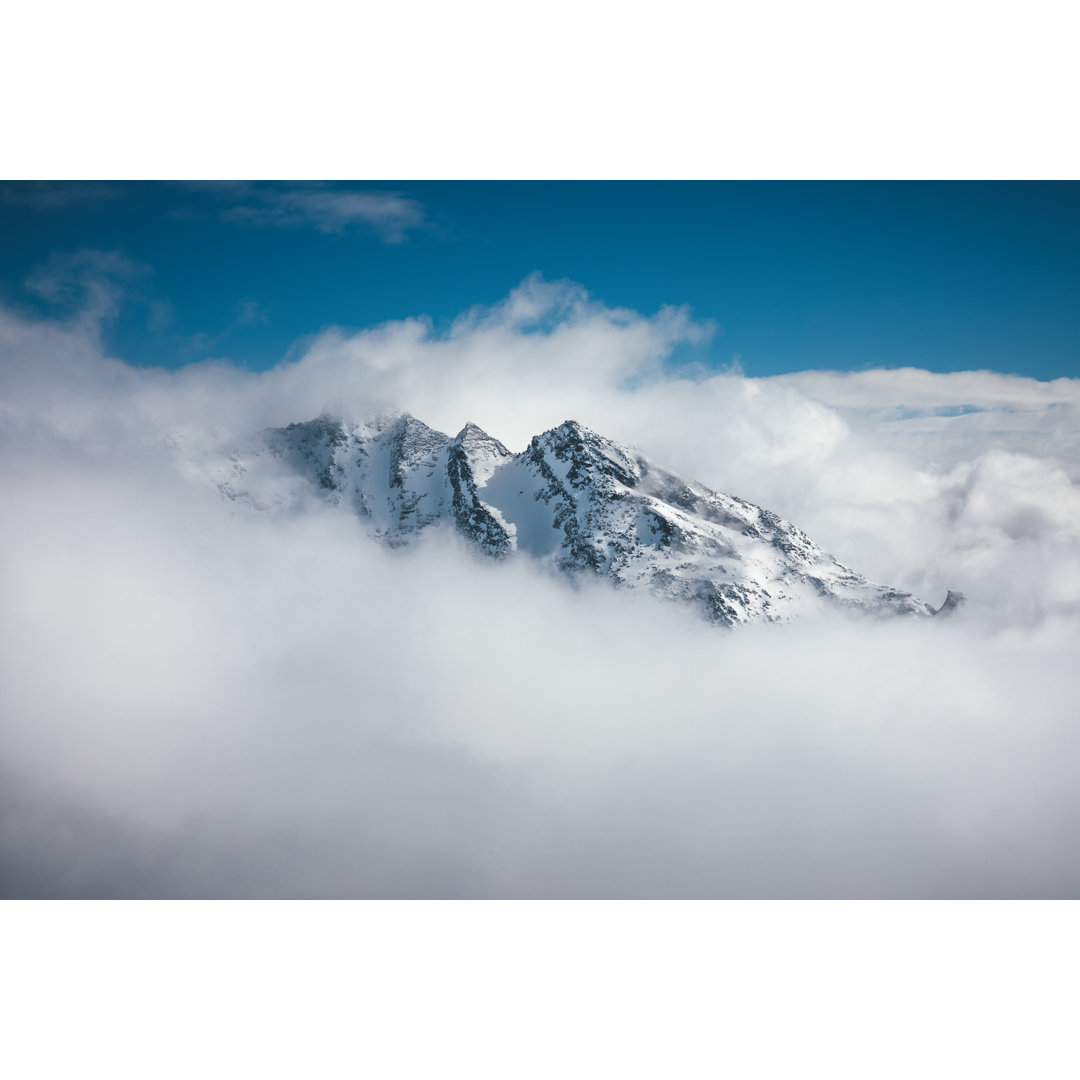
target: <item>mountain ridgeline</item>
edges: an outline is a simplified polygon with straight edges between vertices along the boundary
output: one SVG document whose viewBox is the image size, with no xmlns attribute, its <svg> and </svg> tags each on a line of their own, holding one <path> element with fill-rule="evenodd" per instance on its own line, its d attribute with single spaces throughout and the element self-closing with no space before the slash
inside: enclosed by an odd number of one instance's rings
<svg viewBox="0 0 1080 1080">
<path fill-rule="evenodd" d="M 367 523 L 374 538 L 391 547 L 402 547 L 428 527 L 453 527 L 480 552 L 495 559 L 529 556 L 571 577 L 589 576 L 607 579 L 616 587 L 645 590 L 697 608 L 710 622 L 730 627 L 754 621 L 786 621 L 806 611 L 828 606 L 874 615 L 929 616 L 938 612 L 912 594 L 875 584 L 833 559 L 798 528 L 756 505 L 683 479 L 648 462 L 632 450 L 570 421 L 535 437 L 518 455 L 470 422 L 455 438 L 436 431 L 407 414 L 357 425 L 325 417 L 270 430 L 232 455 L 228 476 L 217 485 L 225 496 L 265 509 L 274 502 L 258 495 L 259 463 L 268 455 L 332 501 L 349 507 Z M 952 592 L 940 612 L 951 612 L 963 598 Z"/>
</svg>

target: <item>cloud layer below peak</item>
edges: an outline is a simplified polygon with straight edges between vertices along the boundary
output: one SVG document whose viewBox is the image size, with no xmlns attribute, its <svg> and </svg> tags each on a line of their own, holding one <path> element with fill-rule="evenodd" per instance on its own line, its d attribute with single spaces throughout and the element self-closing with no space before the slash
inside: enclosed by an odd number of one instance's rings
<svg viewBox="0 0 1080 1080">
<path fill-rule="evenodd" d="M 577 285 L 532 277 L 496 306 L 473 308 L 442 333 L 421 317 L 356 331 L 325 330 L 291 360 L 261 375 L 216 362 L 174 370 L 134 368 L 106 355 L 89 319 L 37 322 L 0 309 L 0 548 L 3 570 L 0 878 L 8 895 L 990 896 L 1078 894 L 1080 866 L 1073 841 L 1080 814 L 1069 765 L 1077 753 L 1074 659 L 1080 640 L 1080 382 L 1041 383 L 984 372 L 815 372 L 758 380 L 673 364 L 714 332 L 680 308 L 649 315 L 602 306 Z M 366 541 L 356 520 L 316 501 L 301 517 L 243 513 L 219 499 L 201 464 L 250 432 L 331 411 L 365 417 L 395 406 L 451 433 L 472 419 L 512 448 L 571 416 L 674 470 L 782 513 L 855 569 L 938 602 L 953 587 L 972 598 L 956 619 L 932 625 L 791 625 L 717 635 L 679 611 L 598 588 L 569 589 L 525 565 L 483 566 L 448 537 L 431 536 L 420 551 L 388 553 Z"/>
</svg>

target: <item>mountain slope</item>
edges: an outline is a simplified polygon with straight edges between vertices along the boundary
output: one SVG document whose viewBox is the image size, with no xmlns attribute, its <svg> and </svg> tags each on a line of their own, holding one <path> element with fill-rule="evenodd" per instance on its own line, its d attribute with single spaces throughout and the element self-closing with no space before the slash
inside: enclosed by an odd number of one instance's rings
<svg viewBox="0 0 1080 1080">
<path fill-rule="evenodd" d="M 695 607 L 711 621 L 728 627 L 755 620 L 786 620 L 823 605 L 882 615 L 932 615 L 934 610 L 912 594 L 878 585 L 836 561 L 799 529 L 758 506 L 683 479 L 652 464 L 627 447 L 604 438 L 572 420 L 533 438 L 523 453 L 515 454 L 471 422 L 453 439 L 406 414 L 356 425 L 324 417 L 268 431 L 231 457 L 229 476 L 217 485 L 228 498 L 243 500 L 260 509 L 280 503 L 257 492 L 266 454 L 327 499 L 345 505 L 367 522 L 375 539 L 398 548 L 430 526 L 453 527 L 482 553 L 495 558 L 530 556 L 571 577 L 600 576 L 620 588 L 643 589 Z"/>
</svg>

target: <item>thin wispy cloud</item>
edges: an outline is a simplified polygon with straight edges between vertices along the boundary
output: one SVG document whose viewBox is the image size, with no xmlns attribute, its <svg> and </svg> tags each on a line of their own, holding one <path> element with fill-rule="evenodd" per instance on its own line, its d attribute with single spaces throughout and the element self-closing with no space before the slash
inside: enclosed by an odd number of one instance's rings
<svg viewBox="0 0 1080 1080">
<path fill-rule="evenodd" d="M 140 299 L 138 284 L 152 273 L 152 268 L 119 252 L 84 249 L 71 253 L 55 253 L 44 263 L 35 268 L 23 283 L 27 291 L 72 316 L 88 327 L 96 328 L 117 316 L 121 303 L 126 299 Z M 162 308 L 150 317 L 160 321 Z"/>
<path fill-rule="evenodd" d="M 327 234 L 344 232 L 351 227 L 370 229 L 386 244 L 403 243 L 411 232 L 425 223 L 425 211 L 420 203 L 399 193 L 373 190 L 251 188 L 243 202 L 220 212 L 223 220 L 252 226 L 310 227 Z"/>
<path fill-rule="evenodd" d="M 212 334 L 202 331 L 194 335 L 182 345 L 183 351 L 206 354 L 215 349 L 236 330 L 258 326 L 268 325 L 270 321 L 270 311 L 255 299 L 247 298 L 240 301 L 234 306 L 235 316 L 225 327 L 216 334 Z"/>
</svg>

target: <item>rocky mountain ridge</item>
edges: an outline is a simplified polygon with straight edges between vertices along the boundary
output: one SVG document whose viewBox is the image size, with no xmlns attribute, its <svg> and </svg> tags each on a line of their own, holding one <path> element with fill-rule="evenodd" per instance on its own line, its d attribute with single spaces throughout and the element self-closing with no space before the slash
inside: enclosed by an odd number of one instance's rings
<svg viewBox="0 0 1080 1080">
<path fill-rule="evenodd" d="M 931 616 L 938 612 L 911 593 L 878 585 L 839 563 L 794 525 L 747 501 L 717 492 L 657 467 L 632 450 L 570 420 L 536 437 L 517 455 L 471 422 L 452 438 L 405 414 L 357 424 L 325 416 L 267 431 L 231 455 L 227 475 L 217 480 L 223 495 L 268 510 L 275 501 L 259 494 L 259 477 L 267 457 L 331 501 L 348 507 L 367 524 L 375 540 L 399 548 L 429 527 L 453 527 L 480 552 L 492 558 L 531 557 L 566 575 L 607 578 L 615 587 L 645 590 L 697 608 L 709 621 L 728 627 L 756 620 L 784 621 L 823 606 L 876 615 Z M 952 612 L 961 600 L 951 592 L 940 613 Z"/>
</svg>

